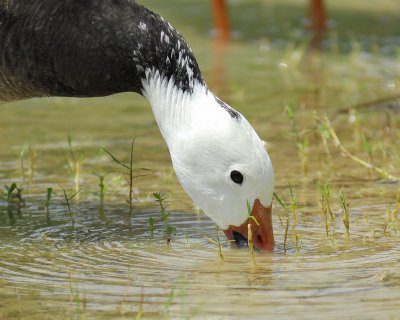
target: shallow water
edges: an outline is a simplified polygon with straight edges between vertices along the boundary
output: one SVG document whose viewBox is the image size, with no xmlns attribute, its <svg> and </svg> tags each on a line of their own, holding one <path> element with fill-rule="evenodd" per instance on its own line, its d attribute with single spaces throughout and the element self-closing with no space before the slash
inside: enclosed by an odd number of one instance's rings
<svg viewBox="0 0 400 320">
<path fill-rule="evenodd" d="M 160 11 L 182 29 L 195 51 L 209 86 L 246 116 L 267 143 L 276 173 L 276 193 L 288 203 L 292 202 L 289 189 L 292 188 L 297 206 L 295 212 L 285 210 L 275 200 L 273 217 L 276 246 L 274 253 L 256 252 L 254 264 L 246 249 L 239 250 L 222 241 L 223 260 L 219 257 L 216 245 L 208 240 L 224 236 L 206 216 L 195 208 L 174 177 L 168 153 L 146 101 L 138 95 L 124 94 L 98 99 L 79 99 L 59 98 L 30 100 L 0 106 L 0 185 L 23 184 L 23 203 L 8 201 L 3 186 L 0 195 L 0 319 L 70 319 L 93 318 L 132 319 L 143 309 L 143 318 L 257 319 L 274 318 L 397 318 L 399 313 L 400 277 L 399 211 L 395 212 L 399 183 L 360 166 L 328 141 L 329 155 L 318 132 L 314 136 L 315 114 L 328 116 L 342 143 L 352 154 L 400 177 L 400 89 L 399 58 L 395 50 L 372 52 L 355 49 L 344 53 L 329 49 L 324 54 L 306 55 L 302 43 L 267 43 L 265 38 L 251 32 L 253 20 L 243 16 L 244 32 L 227 47 L 221 49 L 208 34 L 202 34 L 181 16 L 180 9 L 174 14 L 160 4 Z M 133 136 L 135 168 L 149 168 L 148 176 L 135 179 L 134 215 L 129 220 L 126 202 L 127 186 L 119 167 L 99 148 L 104 147 L 123 161 L 128 161 L 130 144 Z M 81 164 L 78 195 L 70 201 L 72 220 L 65 203 L 62 187 L 70 197 L 75 193 L 74 175 L 69 172 L 65 159 L 68 155 L 67 134 Z M 171 212 L 170 223 L 177 231 L 171 235 L 167 234 L 152 192 L 165 192 L 166 206 Z M 331 205 L 335 220 L 321 214 L 319 184 L 326 182 L 331 185 Z M 350 235 L 347 239 L 339 196 L 341 188 L 350 206 Z M 298 142 L 284 108 L 289 102 L 295 109 L 296 126 L 301 138 Z M 99 193 L 99 179 L 94 173 L 105 176 L 106 191 L 102 202 Z M 303 137 L 308 141 L 303 163 L 296 143 L 304 143 Z M 55 190 L 46 209 L 46 190 L 49 186 Z M 23 149 L 24 181 L 21 180 L 20 156 Z M 155 220 L 154 235 L 150 233 L 149 217 Z M 363 135 L 367 136 L 371 149 L 370 158 Z M 199 16 L 206 20 L 207 11 L 200 11 Z M 290 223 L 285 243 L 286 221 Z M 392 2 L 388 1 L 388 11 L 392 10 Z M 381 35 L 391 40 L 391 33 Z M 195 1 L 193 9 L 201 6 Z"/>
</svg>

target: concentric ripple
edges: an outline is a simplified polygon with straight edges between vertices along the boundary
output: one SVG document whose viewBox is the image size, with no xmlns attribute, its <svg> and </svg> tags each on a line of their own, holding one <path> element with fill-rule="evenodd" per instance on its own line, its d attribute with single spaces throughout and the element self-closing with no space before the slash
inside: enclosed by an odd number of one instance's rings
<svg viewBox="0 0 400 320">
<path fill-rule="evenodd" d="M 277 247 L 274 253 L 256 252 L 256 264 L 252 263 L 247 250 L 238 250 L 223 242 L 224 261 L 218 257 L 217 247 L 205 237 L 216 240 L 216 229 L 213 223 L 204 216 L 191 213 L 174 212 L 169 223 L 176 228 L 176 233 L 168 237 L 158 211 L 151 209 L 139 210 L 128 225 L 122 213 L 125 209 L 117 206 L 104 208 L 104 215 L 100 217 L 92 204 L 80 203 L 74 226 L 60 207 L 51 209 L 51 224 L 44 213 L 29 206 L 16 210 L 3 204 L 0 213 L 1 224 L 0 265 L 0 294 L 8 304 L 24 296 L 39 315 L 38 310 L 58 306 L 59 313 L 52 311 L 55 318 L 68 314 L 72 317 L 76 312 L 75 305 L 88 314 L 123 316 L 135 313 L 141 308 L 154 318 L 167 314 L 173 316 L 231 315 L 241 318 L 250 314 L 255 318 L 263 318 L 268 315 L 285 317 L 295 312 L 298 318 L 310 318 L 310 306 L 317 319 L 319 313 L 339 301 L 349 303 L 361 314 L 394 315 L 393 303 L 400 298 L 399 245 L 395 239 L 385 238 L 376 234 L 373 242 L 363 231 L 365 225 L 361 222 L 354 228 L 350 240 L 345 240 L 343 228 L 336 224 L 336 240 L 329 239 L 321 231 L 321 217 L 317 214 L 299 213 L 296 232 L 301 233 L 301 245 L 296 258 L 296 235 L 288 235 L 286 254 L 283 247 L 284 227 L 276 228 Z M 154 233 L 151 237 L 148 220 L 152 216 L 156 221 Z M 336 310 L 336 315 L 348 315 L 349 310 Z M 281 221 L 276 217 L 274 223 L 277 227 Z M 218 303 L 212 303 L 214 296 L 218 296 Z M 375 223 L 372 216 L 368 221 L 370 225 Z M 361 212 L 366 208 L 357 208 Z"/>
</svg>

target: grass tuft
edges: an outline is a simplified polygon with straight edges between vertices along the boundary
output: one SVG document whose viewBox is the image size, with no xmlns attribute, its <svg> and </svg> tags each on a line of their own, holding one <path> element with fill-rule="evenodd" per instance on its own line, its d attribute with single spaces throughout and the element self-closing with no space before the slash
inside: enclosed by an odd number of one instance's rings
<svg viewBox="0 0 400 320">
<path fill-rule="evenodd" d="M 325 211 L 329 212 L 330 217 L 333 222 L 335 218 L 332 211 L 330 204 L 330 186 L 329 182 L 325 182 L 324 184 L 320 185 L 320 190 L 322 199 L 321 200 L 321 206 L 323 209 L 323 211 Z"/>
<path fill-rule="evenodd" d="M 176 227 L 169 224 L 169 218 L 172 212 L 168 212 L 165 207 L 164 202 L 166 199 L 165 193 L 158 192 L 157 193 L 153 193 L 153 195 L 155 199 L 159 204 L 161 212 L 161 216 L 165 226 L 165 233 L 167 237 L 167 240 L 168 244 L 171 240 L 171 236 L 176 232 Z"/>
<path fill-rule="evenodd" d="M 75 191 L 78 195 L 78 191 L 80 188 L 80 180 L 81 168 L 83 163 L 86 159 L 86 157 L 82 152 L 81 150 L 73 148 L 72 143 L 72 139 L 70 135 L 68 135 L 67 138 L 68 147 L 67 150 L 63 152 L 69 173 L 72 175 L 74 183 Z"/>
<path fill-rule="evenodd" d="M 135 139 L 133 139 L 131 143 L 130 154 L 129 164 L 128 165 L 124 163 L 115 157 L 111 152 L 104 148 L 102 148 L 104 152 L 105 152 L 110 156 L 112 160 L 125 170 L 121 173 L 128 176 L 128 197 L 126 201 L 128 205 L 129 210 L 128 211 L 128 218 L 130 219 L 132 215 L 133 211 L 133 181 L 134 179 L 139 177 L 148 176 L 148 174 L 139 174 L 135 175 L 136 172 L 141 171 L 149 171 L 148 169 L 144 168 L 140 168 L 134 169 L 133 166 L 133 150 Z"/>
<path fill-rule="evenodd" d="M 247 224 L 248 230 L 248 246 L 251 259 L 253 264 L 257 263 L 255 262 L 254 247 L 252 235 L 252 229 L 251 220 L 253 220 L 258 226 L 259 224 L 255 217 L 251 215 L 252 212 L 250 202 L 248 199 L 246 205 L 247 203 L 248 217 L 248 226 Z"/>
<path fill-rule="evenodd" d="M 342 208 L 343 208 L 343 218 L 342 220 L 344 224 L 346 231 L 346 236 L 348 240 L 350 236 L 350 230 L 349 211 L 349 206 L 345 198 L 345 196 L 343 190 L 340 190 L 339 196 Z"/>
<path fill-rule="evenodd" d="M 308 140 L 306 136 L 303 137 L 303 132 L 299 132 L 297 126 L 294 107 L 292 103 L 286 103 L 285 110 L 291 127 L 291 131 L 292 135 L 294 135 L 299 156 L 300 156 L 302 169 L 305 176 L 307 176 L 308 172 L 308 155 L 309 145 Z"/>
<path fill-rule="evenodd" d="M 9 203 L 13 202 L 17 202 L 20 204 L 24 204 L 25 200 L 23 199 L 22 194 L 23 190 L 24 190 L 22 186 L 18 187 L 16 183 L 12 183 L 10 186 L 6 185 L 4 185 L 5 191 L 6 189 L 7 198 L 7 202 Z"/>
<path fill-rule="evenodd" d="M 71 221 L 72 228 L 74 227 L 75 223 L 75 215 L 72 211 L 70 206 L 70 202 L 79 192 L 79 191 L 74 193 L 72 196 L 67 196 L 65 189 L 61 188 L 63 192 L 65 201 L 66 201 L 65 203 L 67 207 L 69 216 Z"/>
<path fill-rule="evenodd" d="M 333 143 L 335 147 L 339 148 L 342 153 L 357 163 L 363 166 L 368 169 L 372 170 L 378 173 L 383 177 L 392 180 L 396 180 L 397 182 L 400 178 L 390 173 L 384 168 L 379 167 L 371 163 L 369 163 L 363 160 L 349 152 L 343 145 L 338 137 L 329 120 L 327 117 L 324 117 L 322 121 L 323 126 L 324 126 L 329 134 L 329 136 Z"/>
</svg>

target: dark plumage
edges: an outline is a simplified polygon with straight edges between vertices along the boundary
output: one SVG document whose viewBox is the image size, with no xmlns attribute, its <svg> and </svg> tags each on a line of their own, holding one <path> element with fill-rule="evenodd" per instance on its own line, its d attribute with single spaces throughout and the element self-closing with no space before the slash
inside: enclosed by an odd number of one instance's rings
<svg viewBox="0 0 400 320">
<path fill-rule="evenodd" d="M 194 79 L 203 83 L 199 68 L 191 50 L 182 36 L 161 17 L 133 1 L 125 0 L 0 0 L 0 100 L 6 101 L 45 96 L 67 96 L 82 97 L 103 96 L 126 91 L 132 91 L 142 94 L 142 81 L 145 77 L 146 70 L 154 68 L 168 78 L 173 77 L 177 87 L 184 91 L 191 91 Z M 188 74 L 187 68 L 192 69 Z"/>
</svg>

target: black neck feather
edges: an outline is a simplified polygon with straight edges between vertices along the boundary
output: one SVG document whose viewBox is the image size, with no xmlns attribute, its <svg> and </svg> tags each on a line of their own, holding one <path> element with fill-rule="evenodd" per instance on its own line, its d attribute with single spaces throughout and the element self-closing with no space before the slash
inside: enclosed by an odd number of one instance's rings
<svg viewBox="0 0 400 320">
<path fill-rule="evenodd" d="M 142 81 L 149 70 L 157 70 L 165 77 L 172 78 L 181 90 L 191 92 L 194 80 L 204 83 L 199 68 L 191 50 L 182 36 L 158 15 L 130 0 L 0 0 L 0 100 L 13 100 L 41 96 L 64 96 L 87 97 L 110 95 L 118 92 L 133 91 L 142 94 Z"/>
</svg>

